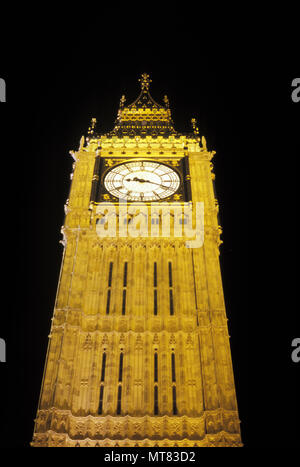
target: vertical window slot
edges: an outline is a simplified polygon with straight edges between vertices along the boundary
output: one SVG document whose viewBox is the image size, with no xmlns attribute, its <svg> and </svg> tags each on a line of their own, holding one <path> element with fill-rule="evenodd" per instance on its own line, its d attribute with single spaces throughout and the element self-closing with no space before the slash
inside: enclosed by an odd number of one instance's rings
<svg viewBox="0 0 300 467">
<path fill-rule="evenodd" d="M 127 270 L 128 264 L 126 261 L 124 264 L 124 270 L 123 283 L 123 287 L 127 287 Z"/>
<path fill-rule="evenodd" d="M 101 382 L 103 382 L 105 378 L 105 374 L 106 358 L 106 353 L 104 352 L 102 356 L 102 361 L 101 378 Z"/>
<path fill-rule="evenodd" d="M 176 415 L 177 415 L 177 411 L 176 396 L 176 388 L 174 385 L 172 388 L 173 404 L 173 414 Z"/>
<path fill-rule="evenodd" d="M 172 277 L 172 263 L 170 262 L 168 263 L 169 275 L 169 287 L 172 287 L 173 286 Z"/>
<path fill-rule="evenodd" d="M 156 386 L 154 386 L 154 415 L 158 415 L 158 387 Z"/>
<path fill-rule="evenodd" d="M 120 415 L 121 413 L 121 399 L 122 391 L 122 387 L 120 384 L 118 387 L 117 407 L 117 415 Z"/>
<path fill-rule="evenodd" d="M 109 314 L 110 308 L 110 300 L 111 296 L 111 292 L 110 288 L 107 292 L 107 297 L 106 310 L 106 314 Z"/>
<path fill-rule="evenodd" d="M 103 406 L 103 401 L 104 387 L 102 384 L 100 387 L 99 405 L 98 410 L 98 414 L 102 414 Z"/>
<path fill-rule="evenodd" d="M 173 299 L 173 292 L 171 288 L 169 291 L 169 301 L 170 311 L 170 315 L 174 315 Z"/>
<path fill-rule="evenodd" d="M 154 292 L 154 315 L 157 315 L 157 289 L 155 289 Z"/>
<path fill-rule="evenodd" d="M 108 287 L 111 287 L 112 281 L 112 276 L 113 264 L 114 263 L 110 262 L 109 267 L 109 272 L 108 283 Z"/>
<path fill-rule="evenodd" d="M 175 382 L 176 381 L 175 368 L 175 355 L 173 352 L 171 355 L 172 371 L 172 382 Z"/>
<path fill-rule="evenodd" d="M 156 352 L 155 351 L 154 358 L 154 382 L 157 382 L 158 380 L 158 356 Z"/>
<path fill-rule="evenodd" d="M 119 382 L 122 382 L 123 365 L 123 353 L 120 354 L 119 367 Z"/>
<path fill-rule="evenodd" d="M 123 289 L 122 305 L 122 315 L 125 315 L 126 307 L 126 289 Z"/>
<path fill-rule="evenodd" d="M 158 263 L 154 262 L 154 287 L 157 287 L 157 264 Z"/>
</svg>

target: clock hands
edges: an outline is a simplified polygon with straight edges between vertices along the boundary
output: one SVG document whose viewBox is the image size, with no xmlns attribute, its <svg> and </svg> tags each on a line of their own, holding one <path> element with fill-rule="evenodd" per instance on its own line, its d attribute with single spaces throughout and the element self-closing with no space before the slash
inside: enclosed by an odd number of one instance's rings
<svg viewBox="0 0 300 467">
<path fill-rule="evenodd" d="M 154 182 L 149 181 L 149 183 L 155 184 L 162 187 L 166 189 L 170 189 L 170 187 L 165 186 L 165 185 Z"/>
<path fill-rule="evenodd" d="M 134 179 L 126 179 L 126 181 L 136 181 L 142 183 L 146 183 L 144 182 L 148 183 L 155 184 L 164 188 L 168 189 L 171 188 L 164 185 L 151 181 L 137 178 L 137 177 L 132 178 Z"/>
<path fill-rule="evenodd" d="M 137 178 L 137 177 L 132 178 L 134 179 L 127 179 L 125 180 L 130 182 L 131 181 L 137 181 L 141 183 L 146 182 L 148 181 L 146 180 Z"/>
</svg>

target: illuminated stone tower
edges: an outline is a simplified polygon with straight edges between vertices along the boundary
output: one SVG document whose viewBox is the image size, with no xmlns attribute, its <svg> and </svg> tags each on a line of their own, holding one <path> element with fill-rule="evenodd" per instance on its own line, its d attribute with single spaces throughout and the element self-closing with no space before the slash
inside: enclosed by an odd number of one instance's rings
<svg viewBox="0 0 300 467">
<path fill-rule="evenodd" d="M 146 73 L 141 76 L 141 92 L 133 104 L 127 105 L 123 95 L 115 125 L 110 133 L 96 134 L 96 122 L 93 118 L 86 138 L 82 137 L 78 151 L 69 151 L 74 159 L 71 189 L 65 208 L 66 216 L 62 230 L 64 251 L 32 446 L 186 447 L 191 446 L 241 446 L 240 432 L 231 356 L 219 262 L 220 228 L 217 217 L 218 204 L 214 194 L 212 164 L 213 151 L 208 151 L 204 137 L 200 135 L 194 118 L 190 134 L 179 133 L 174 129 L 167 96 L 161 106 L 149 94 L 150 79 Z M 200 228 L 196 240 L 189 240 L 196 231 L 199 219 Z"/>
</svg>

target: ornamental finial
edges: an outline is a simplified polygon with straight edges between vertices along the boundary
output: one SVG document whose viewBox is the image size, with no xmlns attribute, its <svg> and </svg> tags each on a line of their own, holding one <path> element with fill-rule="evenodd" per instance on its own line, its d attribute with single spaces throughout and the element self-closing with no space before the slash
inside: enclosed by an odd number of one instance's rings
<svg viewBox="0 0 300 467">
<path fill-rule="evenodd" d="M 88 130 L 88 134 L 92 134 L 94 133 L 94 129 L 97 121 L 96 118 L 92 118 L 91 121 L 91 125 Z"/>
<path fill-rule="evenodd" d="M 169 100 L 166 94 L 164 97 L 164 101 L 166 108 L 169 108 Z"/>
<path fill-rule="evenodd" d="M 198 135 L 199 133 L 199 131 L 197 127 L 197 120 L 194 118 L 191 119 L 191 120 L 194 133 L 196 134 L 194 135 Z"/>
<path fill-rule="evenodd" d="M 199 130 L 197 126 L 197 122 L 195 118 L 192 118 L 191 121 L 193 129 L 195 135 L 199 135 Z"/>
<path fill-rule="evenodd" d="M 141 84 L 142 91 L 148 91 L 151 80 L 149 75 L 146 73 L 144 73 L 140 76 L 142 77 L 138 80 L 142 83 Z"/>
<path fill-rule="evenodd" d="M 123 108 L 126 100 L 125 95 L 122 95 L 121 99 L 120 100 L 120 108 Z"/>
</svg>

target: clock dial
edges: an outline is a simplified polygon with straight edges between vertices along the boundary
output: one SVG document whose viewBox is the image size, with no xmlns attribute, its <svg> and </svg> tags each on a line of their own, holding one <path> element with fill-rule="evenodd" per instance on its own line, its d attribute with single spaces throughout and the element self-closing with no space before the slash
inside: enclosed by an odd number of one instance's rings
<svg viewBox="0 0 300 467">
<path fill-rule="evenodd" d="M 180 185 L 180 178 L 176 171 L 166 165 L 157 162 L 149 161 L 133 161 L 118 165 L 109 171 L 104 178 L 104 185 L 108 192 L 114 196 L 122 199 L 126 199 L 132 201 L 158 201 L 170 196 L 176 192 Z"/>
</svg>

